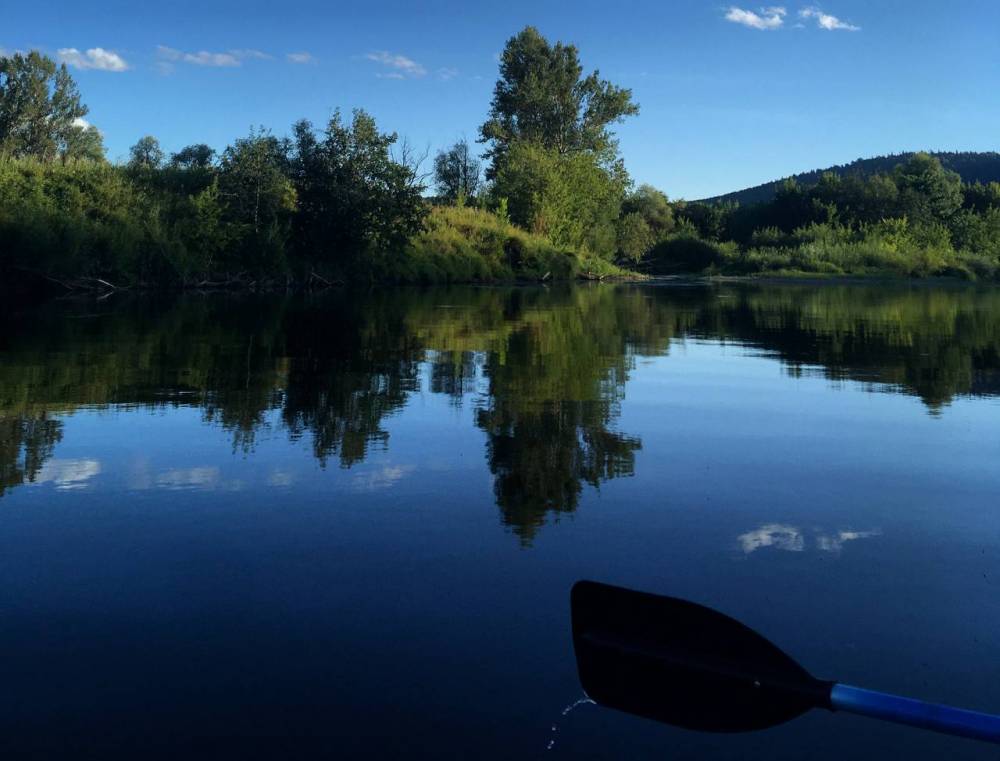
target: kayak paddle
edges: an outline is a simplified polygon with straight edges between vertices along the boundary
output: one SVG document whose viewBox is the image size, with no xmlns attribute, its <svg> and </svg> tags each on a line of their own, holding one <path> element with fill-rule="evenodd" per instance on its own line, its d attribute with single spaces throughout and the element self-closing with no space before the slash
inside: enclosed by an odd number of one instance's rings
<svg viewBox="0 0 1000 761">
<path fill-rule="evenodd" d="M 937 705 L 815 678 L 789 656 L 759 634 L 728 616 L 694 603 L 583 580 L 574 585 L 571 595 L 573 637 L 579 675 L 586 694 L 598 704 L 684 728 L 713 732 L 736 732 L 757 730 L 782 724 L 814 708 L 839 710 L 954 735 L 1000 743 L 1000 716 Z"/>
</svg>

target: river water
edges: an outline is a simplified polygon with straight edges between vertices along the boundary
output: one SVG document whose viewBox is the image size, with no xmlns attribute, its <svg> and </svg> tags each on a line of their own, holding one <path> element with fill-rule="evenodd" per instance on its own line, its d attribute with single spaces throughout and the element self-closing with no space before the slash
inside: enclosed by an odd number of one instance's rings
<svg viewBox="0 0 1000 761">
<path fill-rule="evenodd" d="M 1000 291 L 956 286 L 676 284 L 382 290 L 303 297 L 198 295 L 57 302 L 0 314 L 0 754 L 1 758 L 567 758 L 736 759 L 997 758 L 989 746 L 843 715 L 815 713 L 763 733 L 719 736 L 670 728 L 588 704 L 577 679 L 569 625 L 569 589 L 581 577 L 687 598 L 721 610 L 765 634 L 819 677 L 1000 713 Z"/>
</svg>

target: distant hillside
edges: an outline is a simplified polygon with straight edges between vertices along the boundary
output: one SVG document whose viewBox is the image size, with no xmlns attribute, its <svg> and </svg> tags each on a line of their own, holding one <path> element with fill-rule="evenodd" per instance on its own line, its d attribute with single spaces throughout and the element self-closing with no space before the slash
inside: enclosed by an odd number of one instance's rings
<svg viewBox="0 0 1000 761">
<path fill-rule="evenodd" d="M 933 155 L 940 159 L 944 166 L 960 174 L 965 183 L 979 183 L 1000 182 L 1000 152 L 934 152 Z M 894 166 L 908 159 L 914 153 L 903 153 L 857 160 L 848 164 L 810 171 L 792 176 L 800 185 L 809 186 L 817 183 L 824 173 L 831 172 L 842 176 L 857 174 L 865 176 L 890 172 Z M 768 183 L 719 196 L 703 199 L 707 203 L 733 202 L 746 205 L 772 200 L 777 189 L 788 177 Z"/>
</svg>

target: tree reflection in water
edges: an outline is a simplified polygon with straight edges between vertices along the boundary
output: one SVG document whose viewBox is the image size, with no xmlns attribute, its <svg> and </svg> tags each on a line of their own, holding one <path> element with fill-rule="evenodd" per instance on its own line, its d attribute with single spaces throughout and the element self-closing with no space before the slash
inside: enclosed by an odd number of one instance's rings
<svg viewBox="0 0 1000 761">
<path fill-rule="evenodd" d="M 384 422 L 421 389 L 476 405 L 474 423 L 486 434 L 486 454 L 503 523 L 527 543 L 550 517 L 574 511 L 585 486 L 632 474 L 641 441 L 615 428 L 634 358 L 667 354 L 672 338 L 695 337 L 750 346 L 778 358 L 791 374 L 821 374 L 832 381 L 858 380 L 874 390 L 917 395 L 932 414 L 941 414 L 955 396 L 1000 394 L 1000 293 L 966 287 L 755 285 L 672 287 L 608 285 L 586 287 L 512 288 L 384 289 L 362 294 L 330 293 L 319 296 L 188 296 L 167 301 L 137 299 L 115 303 L 51 303 L 34 310 L 0 315 L 0 493 L 36 479 L 62 437 L 62 418 L 85 406 L 199 407 L 206 422 L 230 431 L 235 448 L 251 453 L 260 430 L 278 424 L 291 438 L 307 438 L 320 463 L 336 460 L 343 468 L 364 461 L 372 447 L 392 447 Z"/>
</svg>

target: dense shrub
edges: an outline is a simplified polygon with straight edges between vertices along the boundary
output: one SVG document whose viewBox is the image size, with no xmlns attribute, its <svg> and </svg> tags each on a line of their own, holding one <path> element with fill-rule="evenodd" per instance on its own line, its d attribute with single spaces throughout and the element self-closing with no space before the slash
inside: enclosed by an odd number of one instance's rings
<svg viewBox="0 0 1000 761">
<path fill-rule="evenodd" d="M 624 274 L 604 259 L 556 245 L 543 236 L 527 232 L 496 214 L 471 207 L 444 206 L 434 208 L 423 231 L 415 236 L 406 250 L 387 260 L 381 276 L 386 279 L 408 282 L 479 281 L 507 280 L 517 278 L 542 279 L 567 279 L 582 274 L 600 276 Z"/>
</svg>

